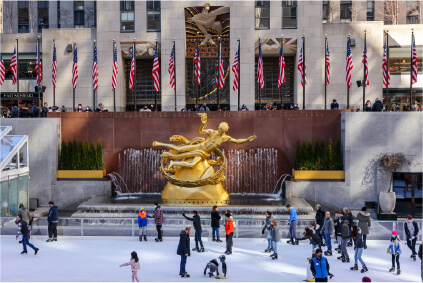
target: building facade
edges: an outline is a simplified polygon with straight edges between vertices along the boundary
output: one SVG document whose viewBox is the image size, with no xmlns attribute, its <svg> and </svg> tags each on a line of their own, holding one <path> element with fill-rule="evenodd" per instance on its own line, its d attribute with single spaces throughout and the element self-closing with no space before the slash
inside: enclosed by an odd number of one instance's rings
<svg viewBox="0 0 423 283">
<path fill-rule="evenodd" d="M 305 39 L 305 53 L 307 83 L 305 90 L 305 109 L 325 109 L 325 34 L 327 35 L 330 57 L 330 83 L 326 89 L 326 106 L 329 110 L 332 99 L 336 99 L 342 108 L 347 108 L 347 90 L 345 69 L 347 35 L 351 34 L 351 45 L 353 62 L 352 79 L 353 84 L 349 90 L 349 103 L 351 108 L 362 108 L 363 90 L 355 82 L 363 80 L 363 65 L 364 31 L 366 30 L 370 84 L 366 88 L 366 100 L 384 99 L 389 108 L 407 110 L 410 94 L 411 29 L 414 29 L 418 58 L 418 79 L 412 90 L 413 99 L 422 104 L 423 70 L 423 48 L 422 1 L 214 1 L 210 4 L 196 1 L 1 1 L 0 17 L 2 26 L 1 49 L 6 68 L 6 79 L 1 89 L 3 107 L 15 105 L 20 97 L 20 106 L 38 101 L 38 94 L 35 90 L 35 51 L 39 35 L 43 74 L 42 84 L 46 89 L 39 99 L 52 105 L 54 100 L 57 106 L 65 105 L 70 111 L 73 107 L 72 66 L 75 44 L 78 50 L 78 85 L 75 91 L 75 104 L 90 105 L 102 103 L 110 110 L 127 111 L 157 103 L 157 107 L 164 111 L 173 111 L 205 102 L 214 110 L 218 104 L 225 110 L 237 110 L 239 104 L 246 104 L 250 111 L 271 102 L 286 107 L 296 103 L 303 107 L 303 89 L 297 65 L 303 34 Z M 388 91 L 382 83 L 382 62 L 384 34 L 388 30 L 390 80 Z M 19 44 L 19 91 L 12 83 L 9 66 L 17 36 Z M 215 84 L 219 40 L 221 40 L 225 82 L 224 88 L 217 90 Z M 238 103 L 238 91 L 233 90 L 234 74 L 231 69 L 240 40 L 240 99 Z M 286 80 L 280 90 L 277 85 L 279 54 L 283 34 Z M 97 93 L 93 92 L 92 79 L 93 45 L 95 40 L 98 52 L 99 79 Z M 201 60 L 201 84 L 195 82 L 193 59 L 197 43 L 197 31 L 199 36 Z M 257 66 L 259 37 L 263 52 L 264 88 L 260 90 L 257 81 Z M 152 75 L 153 59 L 157 47 L 159 56 L 160 91 L 154 92 Z M 117 46 L 119 72 L 117 76 L 117 87 L 114 94 L 112 88 L 113 39 Z M 175 67 L 176 91 L 170 87 L 168 69 L 173 43 L 175 41 Z M 129 74 L 132 50 L 135 41 L 136 66 L 134 91 L 129 90 Z M 53 39 L 57 50 L 57 84 L 54 92 L 51 78 Z"/>
</svg>

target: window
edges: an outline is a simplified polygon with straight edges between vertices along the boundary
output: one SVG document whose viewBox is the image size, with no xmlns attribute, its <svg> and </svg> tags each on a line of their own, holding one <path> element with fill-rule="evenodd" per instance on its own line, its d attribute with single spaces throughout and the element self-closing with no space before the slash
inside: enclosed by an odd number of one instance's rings
<svg viewBox="0 0 423 283">
<path fill-rule="evenodd" d="M 255 29 L 257 30 L 266 29 L 270 29 L 270 1 L 255 1 Z"/>
<path fill-rule="evenodd" d="M 58 0 L 57 3 L 57 24 L 58 28 L 61 28 L 61 24 L 60 11 L 60 4 L 61 6 L 60 2 L 62 1 Z"/>
<path fill-rule="evenodd" d="M 133 32 L 135 31 L 134 26 L 135 22 L 134 9 L 134 1 L 120 1 L 121 19 L 121 32 Z"/>
<path fill-rule="evenodd" d="M 38 6 L 38 32 L 40 32 L 43 30 L 41 29 L 49 28 L 49 18 L 48 14 L 49 2 L 47 1 L 39 1 L 37 2 Z"/>
<path fill-rule="evenodd" d="M 407 0 L 407 14 L 406 23 L 409 24 L 420 24 L 420 12 L 419 14 L 420 9 L 419 5 L 420 6 L 419 2 L 421 1 L 413 1 Z"/>
<path fill-rule="evenodd" d="M 34 53 L 19 53 L 18 69 L 19 73 L 19 78 L 21 79 L 30 78 L 34 78 L 36 77 L 35 72 L 35 64 L 36 54 Z M 12 56 L 11 52 L 7 54 L 2 54 L 3 56 L 5 67 L 5 78 L 8 79 L 12 79 L 12 74 L 9 68 Z M 40 58 L 42 59 L 42 54 L 40 54 Z"/>
<path fill-rule="evenodd" d="M 376 1 L 367 1 L 367 21 L 374 21 L 374 14 L 375 8 L 375 4 L 374 2 Z"/>
<path fill-rule="evenodd" d="M 398 47 L 389 47 L 389 67 L 391 75 L 400 74 L 410 74 L 411 64 L 411 46 L 404 47 L 396 48 Z M 422 56 L 423 52 L 423 46 L 416 46 L 418 60 L 417 64 L 418 68 L 418 73 L 421 73 L 423 70 L 423 60 Z"/>
<path fill-rule="evenodd" d="M 351 13 L 352 2 L 350 1 L 341 1 L 340 8 L 340 18 L 341 22 L 351 22 L 352 20 L 352 11 Z"/>
<path fill-rule="evenodd" d="M 160 1 L 147 1 L 147 31 L 160 31 L 161 27 L 161 16 L 160 5 Z"/>
<path fill-rule="evenodd" d="M 84 28 L 85 26 L 84 4 L 84 1 L 74 1 L 74 28 Z"/>
<path fill-rule="evenodd" d="M 282 1 L 282 28 L 285 29 L 296 29 L 297 27 L 297 1 Z"/>
<path fill-rule="evenodd" d="M 323 18 L 322 16 L 323 23 L 327 23 L 329 22 L 330 10 L 330 1 L 323 1 L 322 9 L 323 11 Z"/>
<path fill-rule="evenodd" d="M 29 1 L 19 1 L 18 4 L 18 32 L 21 33 L 28 33 L 29 31 Z"/>
</svg>

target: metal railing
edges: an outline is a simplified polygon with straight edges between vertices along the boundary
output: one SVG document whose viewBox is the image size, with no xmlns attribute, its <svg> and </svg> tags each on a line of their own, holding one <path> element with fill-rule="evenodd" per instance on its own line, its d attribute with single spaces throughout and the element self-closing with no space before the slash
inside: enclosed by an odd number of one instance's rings
<svg viewBox="0 0 423 283">
<path fill-rule="evenodd" d="M 120 218 L 116 217 L 104 218 L 88 218 L 60 217 L 57 228 L 59 236 L 124 236 L 131 237 L 138 236 L 139 231 L 137 218 Z M 368 239 L 373 240 L 389 240 L 392 230 L 397 230 L 400 238 L 405 240 L 404 221 L 388 221 L 372 220 Z M 235 230 L 234 237 L 239 238 L 258 238 L 263 237 L 262 232 L 265 223 L 265 219 L 239 218 L 234 220 L 235 224 Z M 178 237 L 181 230 L 188 226 L 192 226 L 192 222 L 180 217 L 171 218 L 167 217 L 162 227 L 164 237 Z M 0 235 L 16 235 L 17 228 L 14 217 L 1 217 L 1 222 Z M 35 217 L 32 227 L 32 235 L 47 235 L 48 223 L 46 217 Z M 297 236 L 301 237 L 305 227 L 309 227 L 311 223 L 315 221 L 314 219 L 301 219 L 297 221 Z M 212 231 L 210 219 L 202 219 L 203 237 L 211 237 Z M 285 224 L 287 219 L 276 219 L 283 238 L 288 238 L 289 226 Z M 147 236 L 157 236 L 156 226 L 153 219 L 148 219 L 147 232 Z M 223 238 L 225 234 L 224 227 L 224 222 L 222 219 L 219 233 Z M 422 231 L 423 220 L 415 220 L 418 224 L 420 231 Z M 420 232 L 416 241 L 421 241 L 423 232 Z"/>
</svg>

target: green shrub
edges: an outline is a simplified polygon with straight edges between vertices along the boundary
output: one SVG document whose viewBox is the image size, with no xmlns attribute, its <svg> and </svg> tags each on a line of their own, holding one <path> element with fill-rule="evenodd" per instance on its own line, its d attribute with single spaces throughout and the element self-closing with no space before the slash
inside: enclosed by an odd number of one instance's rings
<svg viewBox="0 0 423 283">
<path fill-rule="evenodd" d="M 104 169 L 104 165 L 102 149 L 102 144 L 99 140 L 97 143 L 96 154 L 96 169 L 98 170 L 102 170 Z"/>
<path fill-rule="evenodd" d="M 89 166 L 89 144 L 87 140 L 83 145 L 83 150 L 82 148 L 83 156 L 82 160 L 83 164 L 83 168 L 86 168 L 83 170 L 88 170 Z"/>
<path fill-rule="evenodd" d="M 97 147 L 95 147 L 93 141 L 89 144 L 87 140 L 84 144 L 82 141 L 77 142 L 75 140 L 67 142 L 62 140 L 61 147 L 61 153 L 60 151 L 58 170 L 104 170 L 104 165 L 102 151 L 102 145 L 100 141 L 97 142 Z"/>
<path fill-rule="evenodd" d="M 336 165 L 335 151 L 332 139 L 329 139 L 328 152 L 328 160 L 329 170 L 335 170 L 337 163 Z"/>
<path fill-rule="evenodd" d="M 321 153 L 320 145 L 318 141 L 315 142 L 314 152 L 315 166 L 315 170 L 322 170 L 321 157 Z"/>
<path fill-rule="evenodd" d="M 328 163 L 327 150 L 326 141 L 324 140 L 321 141 L 320 152 L 321 167 L 322 169 L 320 170 L 329 170 L 328 167 Z"/>
<path fill-rule="evenodd" d="M 342 149 L 341 140 L 339 139 L 337 139 L 335 147 L 335 153 L 336 165 L 336 170 L 343 170 L 343 160 Z"/>
<path fill-rule="evenodd" d="M 85 170 L 84 166 L 83 155 L 83 145 L 82 141 L 79 141 L 78 146 L 77 152 L 76 154 L 78 158 L 77 159 L 77 170 Z"/>
<path fill-rule="evenodd" d="M 91 141 L 89 149 L 89 164 L 88 169 L 91 170 L 95 170 L 96 168 L 96 153 L 93 141 Z"/>
<path fill-rule="evenodd" d="M 67 163 L 66 165 L 67 151 L 67 145 L 65 141 L 62 141 L 61 146 L 61 150 L 59 160 L 59 170 L 65 170 Z"/>
</svg>

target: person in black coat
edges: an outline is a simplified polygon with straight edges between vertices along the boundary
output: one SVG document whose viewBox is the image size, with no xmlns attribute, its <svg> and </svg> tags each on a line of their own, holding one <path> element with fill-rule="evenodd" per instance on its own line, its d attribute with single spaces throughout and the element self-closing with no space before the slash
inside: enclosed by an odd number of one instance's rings
<svg viewBox="0 0 423 283">
<path fill-rule="evenodd" d="M 220 239 L 219 229 L 220 227 L 220 221 L 221 217 L 218 212 L 218 206 L 214 205 L 211 214 L 211 218 L 212 236 L 212 241 L 215 242 L 222 242 Z"/>
<path fill-rule="evenodd" d="M 347 244 L 348 247 L 350 247 L 354 244 L 352 242 L 351 229 L 353 224 L 354 224 L 353 220 L 353 216 L 349 209 L 346 207 L 344 207 L 343 210 L 343 214 L 345 218 L 348 222 L 349 230 L 350 234 L 350 238 L 348 243 Z"/>
<path fill-rule="evenodd" d="M 378 98 L 377 97 L 372 107 L 372 111 L 376 111 L 381 112 L 383 109 L 383 105 L 382 101 Z"/>
<path fill-rule="evenodd" d="M 407 244 L 407 245 L 410 249 L 412 252 L 411 258 L 416 261 L 416 256 L 417 254 L 415 249 L 417 238 L 418 232 L 419 234 L 419 229 L 417 224 L 414 220 L 413 222 L 413 217 L 410 215 L 408 215 L 405 223 L 404 224 L 404 228 L 406 236 Z"/>
<path fill-rule="evenodd" d="M 193 213 L 193 217 L 191 218 L 186 216 L 185 213 L 182 213 L 182 216 L 186 218 L 188 220 L 193 222 L 193 224 L 195 231 L 195 241 L 196 247 L 192 251 L 203 252 L 205 251 L 204 248 L 201 238 L 202 231 L 201 222 L 200 216 L 199 216 L 197 211 L 195 210 L 191 213 Z M 198 243 L 199 245 L 200 243 L 201 248 L 200 250 Z"/>
<path fill-rule="evenodd" d="M 191 255 L 190 252 L 190 241 L 189 236 L 191 229 L 190 227 L 186 227 L 184 231 L 183 229 L 180 234 L 180 238 L 177 250 L 177 255 L 180 255 L 181 257 L 180 267 L 180 271 L 179 275 L 182 277 L 190 277 L 190 276 L 186 271 L 185 267 L 186 265 L 187 257 Z"/>
<path fill-rule="evenodd" d="M 324 244 L 324 242 L 322 238 L 322 234 L 320 233 L 324 224 L 325 216 L 325 211 L 323 211 L 320 204 L 317 204 L 316 207 L 316 213 L 315 218 L 317 226 L 318 224 L 318 229 L 316 229 L 316 233 L 317 235 L 320 239 L 322 247 Z"/>
<path fill-rule="evenodd" d="M 58 241 L 57 240 L 57 232 L 58 214 L 58 210 L 57 206 L 55 206 L 53 201 L 50 201 L 49 204 L 50 207 L 48 217 L 47 219 L 48 223 L 48 229 L 49 239 L 46 240 L 46 242 Z M 53 237 L 54 235 L 54 239 Z"/>
</svg>

